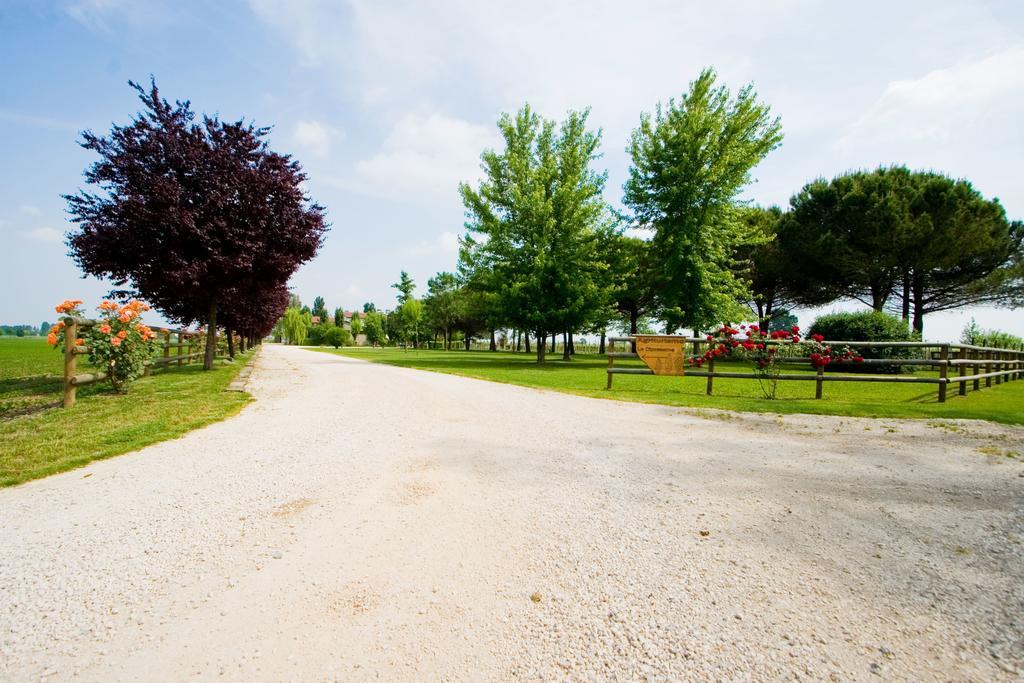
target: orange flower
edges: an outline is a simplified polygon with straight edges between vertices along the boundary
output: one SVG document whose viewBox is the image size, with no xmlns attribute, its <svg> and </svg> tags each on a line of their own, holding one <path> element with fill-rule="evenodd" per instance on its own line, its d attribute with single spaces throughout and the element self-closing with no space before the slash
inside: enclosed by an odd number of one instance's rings
<svg viewBox="0 0 1024 683">
<path fill-rule="evenodd" d="M 133 316 L 132 312 L 122 312 L 118 317 L 121 323 L 125 323 L 130 322 Z"/>
<path fill-rule="evenodd" d="M 105 300 L 99 305 L 98 309 L 106 311 L 111 311 L 116 310 L 119 306 L 114 302 L 109 300 Z"/>
<path fill-rule="evenodd" d="M 81 304 L 83 300 L 66 300 L 55 307 L 56 312 L 61 313 L 70 312 L 77 308 L 77 306 Z"/>
<path fill-rule="evenodd" d="M 117 337 L 112 337 L 110 341 L 113 346 L 119 346 L 121 343 L 121 339 Z"/>
<path fill-rule="evenodd" d="M 57 342 L 57 335 L 52 332 L 47 335 L 47 342 L 52 346 L 56 346 Z"/>
<path fill-rule="evenodd" d="M 54 333 L 58 332 L 61 328 L 56 324 L 53 324 L 50 329 L 50 333 Z"/>
<path fill-rule="evenodd" d="M 122 330 L 117 333 L 117 337 L 122 340 L 126 338 L 127 334 L 126 330 Z"/>
<path fill-rule="evenodd" d="M 77 338 L 75 341 L 75 345 L 78 346 L 84 345 L 84 339 L 81 338 Z"/>
<path fill-rule="evenodd" d="M 65 326 L 65 323 L 62 321 L 58 321 L 56 324 L 58 330 L 62 330 Z"/>
<path fill-rule="evenodd" d="M 105 324 L 101 326 L 100 325 L 99 331 L 103 334 L 108 334 L 111 332 L 111 328 L 109 325 Z"/>
</svg>

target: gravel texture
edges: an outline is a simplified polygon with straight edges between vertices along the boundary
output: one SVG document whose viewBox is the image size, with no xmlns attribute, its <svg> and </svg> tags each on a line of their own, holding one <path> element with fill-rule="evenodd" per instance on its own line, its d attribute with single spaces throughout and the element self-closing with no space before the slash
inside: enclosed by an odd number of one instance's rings
<svg viewBox="0 0 1024 683">
<path fill-rule="evenodd" d="M 1021 680 L 1024 672 L 1024 461 L 987 452 L 1021 451 L 1024 430 L 978 423 L 742 415 L 605 401 L 366 363 L 295 348 L 265 347 L 248 385 L 258 400 L 239 415 L 167 443 L 0 492 L 0 678 L 7 680 L 180 680 L 184 679 L 353 680 Z"/>
</svg>

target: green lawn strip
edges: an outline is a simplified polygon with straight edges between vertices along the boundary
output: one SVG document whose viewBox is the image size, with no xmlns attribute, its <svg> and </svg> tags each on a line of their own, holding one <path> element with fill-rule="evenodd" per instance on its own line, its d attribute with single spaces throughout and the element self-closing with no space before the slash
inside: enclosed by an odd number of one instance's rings
<svg viewBox="0 0 1024 683">
<path fill-rule="evenodd" d="M 61 408 L 0 420 L 0 486 L 8 486 L 82 466 L 94 460 L 116 456 L 161 441 L 178 437 L 189 431 L 238 413 L 251 399 L 247 393 L 224 391 L 227 386 L 249 359 L 251 353 L 237 355 L 234 363 L 217 363 L 212 371 L 203 372 L 200 364 L 171 367 L 140 379 L 131 386 L 128 395 L 115 394 L 106 382 L 80 390 L 76 407 L 66 410 Z"/>
<path fill-rule="evenodd" d="M 364 348 L 318 349 L 317 350 L 387 364 L 609 399 L 690 407 L 787 414 L 795 413 L 890 418 L 926 418 L 979 419 L 1008 424 L 1024 424 L 1024 381 L 1015 381 L 958 396 L 956 385 L 950 385 L 947 403 L 937 403 L 937 385 L 881 383 L 825 382 L 823 400 L 814 400 L 814 381 L 780 381 L 776 400 L 763 399 L 756 380 L 715 378 L 713 396 L 705 394 L 706 379 L 699 377 L 662 377 L 639 375 L 615 375 L 613 390 L 605 390 L 607 358 L 595 355 L 581 355 L 568 362 L 555 360 L 538 367 L 533 357 L 523 353 L 472 351 L 407 351 L 399 349 Z M 749 371 L 747 364 L 719 364 L 719 370 Z M 616 367 L 643 367 L 636 361 L 617 361 Z M 786 367 L 785 373 L 812 371 Z M 915 374 L 926 377 L 927 371 Z"/>
</svg>

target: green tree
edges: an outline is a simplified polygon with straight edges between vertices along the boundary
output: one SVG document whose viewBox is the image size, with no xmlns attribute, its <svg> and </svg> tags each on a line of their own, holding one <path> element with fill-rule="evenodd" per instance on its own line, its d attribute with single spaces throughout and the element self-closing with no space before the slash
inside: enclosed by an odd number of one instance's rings
<svg viewBox="0 0 1024 683">
<path fill-rule="evenodd" d="M 423 305 L 421 301 L 413 298 L 408 298 L 401 306 L 399 310 L 403 326 L 406 331 L 404 337 L 407 339 L 411 338 L 414 342 L 414 348 L 418 348 L 419 344 L 419 336 L 423 319 Z"/>
<path fill-rule="evenodd" d="M 795 304 L 795 293 L 788 256 L 780 247 L 778 233 L 781 223 L 790 218 L 778 207 L 764 208 L 755 206 L 743 208 L 740 212 L 740 219 L 746 232 L 746 237 L 738 247 L 734 256 L 738 275 L 747 282 L 749 296 L 745 301 L 762 327 L 768 328 L 777 311 L 784 311 Z"/>
<path fill-rule="evenodd" d="M 313 306 L 310 313 L 315 317 L 319 317 L 321 323 L 326 323 L 329 319 L 328 311 L 323 297 L 319 296 L 315 297 Z"/>
<path fill-rule="evenodd" d="M 397 299 L 400 306 L 411 299 L 416 286 L 415 283 L 405 270 L 401 270 L 399 281 L 390 286 L 398 290 Z"/>
<path fill-rule="evenodd" d="M 353 338 L 357 338 L 359 334 L 363 332 L 363 321 L 358 311 L 353 311 L 351 315 L 350 324 L 350 331 Z"/>
<path fill-rule="evenodd" d="M 482 240 L 469 235 L 470 260 L 487 275 L 503 319 L 519 329 L 533 331 L 540 340 L 553 333 L 578 329 L 593 311 L 604 303 L 599 280 L 603 266 L 596 256 L 596 228 L 610 213 L 601 195 L 607 175 L 591 169 L 600 141 L 600 133 L 586 130 L 588 112 L 570 112 L 560 126 L 535 114 L 527 104 L 514 117 L 504 113 L 497 125 L 506 145 L 503 151 L 487 150 L 481 156 L 485 177 L 476 190 L 465 184 L 459 186 L 469 219 L 465 226 Z M 545 345 L 537 343 L 537 363 L 544 363 Z"/>
<path fill-rule="evenodd" d="M 915 173 L 915 192 L 910 209 L 916 239 L 914 248 L 906 251 L 904 264 L 908 279 L 909 301 L 912 311 L 913 330 L 923 332 L 923 319 L 926 314 L 976 305 L 997 303 L 1013 307 L 1013 297 L 1024 289 L 1024 269 L 1019 268 L 1024 252 L 1024 223 L 1008 221 L 1004 209 L 998 200 L 986 200 L 966 181 L 953 179 L 934 173 Z"/>
<path fill-rule="evenodd" d="M 334 324 L 336 327 L 343 328 L 344 324 L 344 311 L 343 307 L 339 307 L 335 309 L 333 317 Z"/>
<path fill-rule="evenodd" d="M 366 312 L 365 325 L 364 331 L 368 343 L 372 345 L 382 345 L 386 343 L 387 339 L 385 335 L 382 315 L 374 310 Z"/>
<path fill-rule="evenodd" d="M 618 232 L 610 232 L 603 241 L 602 250 L 603 258 L 609 267 L 610 300 L 615 314 L 623 320 L 631 335 L 638 334 L 640 321 L 654 310 L 656 304 L 659 280 L 654 267 L 654 258 L 651 242 L 635 237 L 625 236 Z"/>
<path fill-rule="evenodd" d="M 758 102 L 751 85 L 744 86 L 733 99 L 725 86 L 715 86 L 715 71 L 705 68 L 678 102 L 671 98 L 666 108 L 659 104 L 653 116 L 644 114 L 628 145 L 632 160 L 623 201 L 633 212 L 638 223 L 654 230 L 653 246 L 662 283 L 663 313 L 670 329 L 681 325 L 699 330 L 724 320 L 741 318 L 742 310 L 737 303 L 745 294 L 744 282 L 732 270 L 730 260 L 743 232 L 737 229 L 736 197 L 750 181 L 750 171 L 783 140 L 779 118 L 771 119 L 769 107 Z"/>
<path fill-rule="evenodd" d="M 452 329 L 459 321 L 462 314 L 462 301 L 459 285 L 455 275 L 449 272 L 440 272 L 428 280 L 428 294 L 424 301 L 425 315 L 428 325 L 435 330 L 443 334 L 445 350 L 449 349 L 452 337 Z"/>
<path fill-rule="evenodd" d="M 809 183 L 791 199 L 789 217 L 779 223 L 778 238 L 796 303 L 818 306 L 844 297 L 859 300 L 881 313 L 896 292 L 904 321 L 912 319 L 913 329 L 921 334 L 925 314 L 979 304 L 992 303 L 1014 306 L 1013 295 L 1024 287 L 1023 225 L 1009 222 L 998 200 L 985 200 L 968 182 L 929 172 L 912 172 L 904 167 L 880 168 L 872 172 L 856 171 Z"/>
<path fill-rule="evenodd" d="M 370 302 L 364 302 L 362 309 L 364 313 L 368 313 L 376 311 L 375 303 Z"/>
<path fill-rule="evenodd" d="M 909 208 L 913 193 L 913 179 L 907 168 L 893 167 L 867 172 L 859 171 L 843 174 L 830 180 L 818 179 L 804 186 L 790 201 L 791 212 L 777 227 L 778 243 L 799 303 L 811 306 L 825 304 L 840 298 L 856 299 L 881 312 L 904 273 L 903 258 L 917 241 Z"/>
<path fill-rule="evenodd" d="M 283 336 L 289 344 L 299 345 L 305 341 L 306 336 L 309 326 L 307 322 L 306 315 L 298 308 L 288 307 L 282 319 L 282 328 Z"/>
</svg>

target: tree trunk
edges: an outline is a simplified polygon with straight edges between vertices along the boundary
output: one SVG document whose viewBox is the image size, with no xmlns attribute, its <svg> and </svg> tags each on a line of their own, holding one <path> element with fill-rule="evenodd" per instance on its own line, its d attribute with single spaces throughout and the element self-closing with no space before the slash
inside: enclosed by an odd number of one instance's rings
<svg viewBox="0 0 1024 683">
<path fill-rule="evenodd" d="M 758 323 L 762 330 L 767 330 L 770 328 L 771 321 L 774 311 L 773 302 L 769 301 L 764 305 L 764 319 Z"/>
<path fill-rule="evenodd" d="M 489 349 L 492 353 L 497 351 L 497 345 L 496 341 L 495 330 L 492 328 L 490 331 L 490 342 Z"/>
<path fill-rule="evenodd" d="M 216 299 L 210 303 L 207 321 L 207 336 L 205 349 L 203 370 L 212 370 L 214 360 L 216 353 L 216 329 L 217 307 Z"/>
<path fill-rule="evenodd" d="M 465 351 L 470 351 L 471 340 L 471 336 L 467 331 L 464 335 L 464 347 Z"/>
<path fill-rule="evenodd" d="M 247 346 L 247 338 L 244 334 L 239 337 L 239 345 L 240 349 L 239 349 L 241 353 L 245 353 Z"/>
<path fill-rule="evenodd" d="M 888 292 L 882 291 L 882 288 L 872 284 L 871 289 L 872 307 L 875 312 L 883 312 L 886 301 L 888 297 Z"/>
<path fill-rule="evenodd" d="M 531 352 L 530 336 L 528 332 L 522 331 L 521 330 L 520 335 L 521 340 L 525 342 L 525 350 L 526 354 L 530 354 Z"/>
<path fill-rule="evenodd" d="M 910 317 L 911 295 L 911 286 L 909 273 L 905 273 L 903 277 L 902 310 L 902 320 L 905 322 L 909 322 Z"/>
<path fill-rule="evenodd" d="M 547 347 L 546 344 L 546 335 L 539 331 L 537 333 L 537 352 L 536 356 L 538 365 L 545 362 L 545 355 Z"/>
<path fill-rule="evenodd" d="M 552 333 L 551 336 L 551 347 L 550 352 L 552 353 L 556 353 L 557 333 Z"/>
<path fill-rule="evenodd" d="M 924 314 L 923 285 L 921 278 L 915 276 L 912 287 L 913 305 L 913 330 L 919 334 L 923 334 L 923 318 Z"/>
<path fill-rule="evenodd" d="M 226 327 L 225 330 L 228 352 L 228 356 L 232 359 L 234 359 L 235 355 L 234 332 L 228 327 Z"/>
<path fill-rule="evenodd" d="M 600 337 L 599 350 L 599 355 L 604 355 L 606 351 L 605 352 L 606 338 L 606 330 L 602 329 Z"/>
<path fill-rule="evenodd" d="M 574 333 L 570 331 L 568 342 L 569 347 L 570 355 L 575 355 L 574 337 Z"/>
<path fill-rule="evenodd" d="M 638 313 L 635 308 L 630 311 L 630 335 L 633 336 L 637 335 L 638 331 Z M 630 345 L 630 350 L 632 353 L 636 353 L 636 345 L 635 340 L 631 340 Z M 667 329 L 665 333 L 668 333 Z"/>
<path fill-rule="evenodd" d="M 567 361 L 571 360 L 571 355 L 570 350 L 569 337 L 568 332 L 563 332 L 563 360 Z"/>
</svg>

